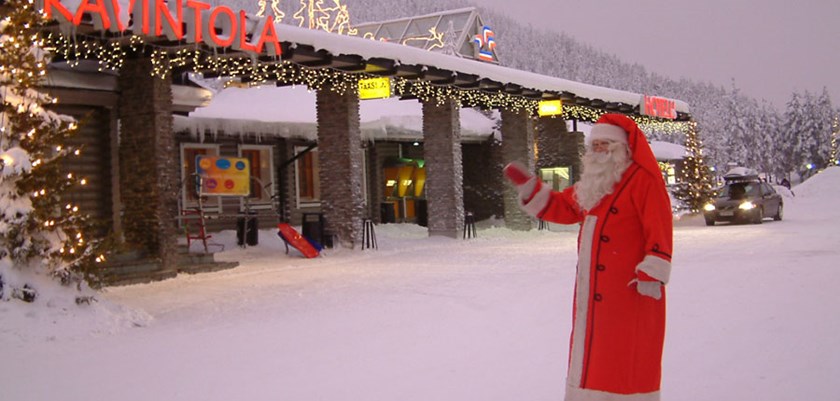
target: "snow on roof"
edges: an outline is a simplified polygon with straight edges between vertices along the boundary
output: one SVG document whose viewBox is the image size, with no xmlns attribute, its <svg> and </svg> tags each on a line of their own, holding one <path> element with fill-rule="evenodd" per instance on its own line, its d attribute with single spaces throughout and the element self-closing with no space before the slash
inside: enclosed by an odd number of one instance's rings
<svg viewBox="0 0 840 401">
<path fill-rule="evenodd" d="M 733 178 L 753 176 L 758 176 L 758 172 L 754 169 L 738 166 L 740 167 L 735 167 L 731 168 L 728 172 L 724 174 L 723 178 Z"/>
<path fill-rule="evenodd" d="M 223 132 L 229 135 L 243 135 L 292 137 L 310 140 L 317 140 L 316 94 L 301 86 L 287 87 L 264 86 L 251 88 L 231 87 L 218 92 L 208 106 L 198 108 L 187 116 L 176 116 L 174 128 L 178 131 L 188 131 L 203 141 L 206 134 L 216 135 Z M 367 140 L 418 140 L 423 138 L 422 105 L 417 101 L 401 101 L 395 98 L 360 101 L 360 117 L 362 137 Z M 473 109 L 465 108 L 460 110 L 461 134 L 466 139 L 482 139 L 493 134 L 496 121 Z"/>
<path fill-rule="evenodd" d="M 278 35 L 283 41 L 311 45 L 316 51 L 325 50 L 334 55 L 357 55 L 367 59 L 374 58 L 384 58 L 394 60 L 404 65 L 432 66 L 437 68 L 469 74 L 499 82 L 516 84 L 526 88 L 545 91 L 569 92 L 581 97 L 603 100 L 607 102 L 619 102 L 637 106 L 642 102 L 643 95 L 635 93 L 591 85 L 514 69 L 497 65 L 457 57 L 393 43 L 382 42 L 356 37 L 341 35 L 283 24 L 275 24 Z M 676 111 L 689 113 L 689 105 L 685 101 L 675 100 Z"/>
<path fill-rule="evenodd" d="M 687 154 L 686 148 L 681 145 L 659 141 L 651 141 L 650 144 L 652 150 L 657 160 L 674 160 L 683 159 Z"/>
</svg>

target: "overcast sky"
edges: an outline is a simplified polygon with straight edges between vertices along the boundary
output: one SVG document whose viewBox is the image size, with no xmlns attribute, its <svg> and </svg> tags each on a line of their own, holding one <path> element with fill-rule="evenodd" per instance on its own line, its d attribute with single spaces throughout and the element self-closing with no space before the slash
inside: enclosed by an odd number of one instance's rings
<svg viewBox="0 0 840 401">
<path fill-rule="evenodd" d="M 477 4 L 500 11 L 517 20 L 532 23 L 535 27 L 563 31 L 585 43 L 617 56 L 628 62 L 637 62 L 652 71 L 677 79 L 683 77 L 731 87 L 731 81 L 746 94 L 759 99 L 766 99 L 782 109 L 794 91 L 819 93 L 827 86 L 835 108 L 840 107 L 840 0 L 765 0 L 761 1 L 726 0 L 472 0 Z"/>
</svg>

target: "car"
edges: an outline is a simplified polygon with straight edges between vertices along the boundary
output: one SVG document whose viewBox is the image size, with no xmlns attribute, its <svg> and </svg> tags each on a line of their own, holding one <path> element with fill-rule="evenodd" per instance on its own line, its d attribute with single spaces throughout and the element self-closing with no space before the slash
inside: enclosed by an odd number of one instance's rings
<svg viewBox="0 0 840 401">
<path fill-rule="evenodd" d="M 782 221 L 784 204 L 782 196 L 769 184 L 761 180 L 757 174 L 726 174 L 724 178 L 725 183 L 717 192 L 716 197 L 704 206 L 703 214 L 707 226 L 713 226 L 716 222 L 747 223 L 761 224 L 765 218 L 771 217 L 776 221 Z"/>
</svg>

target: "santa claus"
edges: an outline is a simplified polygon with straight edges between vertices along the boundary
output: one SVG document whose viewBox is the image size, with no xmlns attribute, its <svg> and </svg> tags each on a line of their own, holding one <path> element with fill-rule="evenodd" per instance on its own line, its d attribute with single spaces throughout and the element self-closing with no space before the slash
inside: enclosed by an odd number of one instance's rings
<svg viewBox="0 0 840 401">
<path fill-rule="evenodd" d="M 581 181 L 561 192 L 553 191 L 520 164 L 512 163 L 505 168 L 505 173 L 518 189 L 522 209 L 542 220 L 563 224 L 581 223 L 578 240 L 578 259 L 566 394 L 566 401 L 592 400 L 607 401 L 652 401 L 660 399 L 661 361 L 665 330 L 665 285 L 670 279 L 673 223 L 669 198 L 661 172 L 643 133 L 631 118 L 618 114 L 606 114 L 597 121 L 587 139 L 588 149 L 584 157 Z"/>
</svg>

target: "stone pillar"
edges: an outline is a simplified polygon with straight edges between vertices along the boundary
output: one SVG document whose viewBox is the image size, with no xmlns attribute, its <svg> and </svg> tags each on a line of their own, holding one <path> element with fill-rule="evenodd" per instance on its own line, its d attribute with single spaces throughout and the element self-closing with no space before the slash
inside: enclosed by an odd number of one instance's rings
<svg viewBox="0 0 840 401">
<path fill-rule="evenodd" d="M 361 244 L 362 220 L 366 214 L 363 189 L 363 158 L 360 125 L 358 92 L 349 88 L 342 94 L 333 91 L 328 86 L 317 90 L 318 150 L 319 154 L 321 193 L 321 208 L 326 221 L 326 230 L 337 235 L 340 245 L 347 248 L 354 248 L 355 244 Z"/>
<path fill-rule="evenodd" d="M 502 116 L 502 156 L 505 164 L 516 160 L 528 166 L 529 170 L 534 172 L 535 157 L 534 152 L 534 121 L 527 110 L 515 112 L 503 109 L 501 112 Z M 513 230 L 526 231 L 532 229 L 532 218 L 520 209 L 517 191 L 510 185 L 505 183 L 504 196 L 504 214 L 506 227 Z"/>
<path fill-rule="evenodd" d="M 567 166 L 562 157 L 563 137 L 568 134 L 565 120 L 560 117 L 543 117 L 538 119 L 536 127 L 536 165 L 537 169 L 555 167 Z"/>
<path fill-rule="evenodd" d="M 433 100 L 423 103 L 424 156 L 427 178 L 425 188 L 427 203 L 429 236 L 438 235 L 457 238 L 463 229 L 464 212 L 463 199 L 463 173 L 460 126 L 460 106 L 453 100 L 448 99 L 439 105 Z"/>
<path fill-rule="evenodd" d="M 177 148 L 172 125 L 172 90 L 170 81 L 151 76 L 152 66 L 150 59 L 126 59 L 119 76 L 120 99 L 119 104 L 120 133 L 119 138 L 119 184 L 122 207 L 122 226 L 125 241 L 129 248 L 143 251 L 149 256 L 160 260 L 162 270 L 176 270 L 177 231 L 176 226 L 179 173 Z"/>
<path fill-rule="evenodd" d="M 584 132 L 570 132 L 561 136 L 561 149 L 559 161 L 560 165 L 567 165 L 572 167 L 572 178 L 571 182 L 575 183 L 579 181 L 582 173 L 582 156 L 585 152 Z"/>
</svg>

